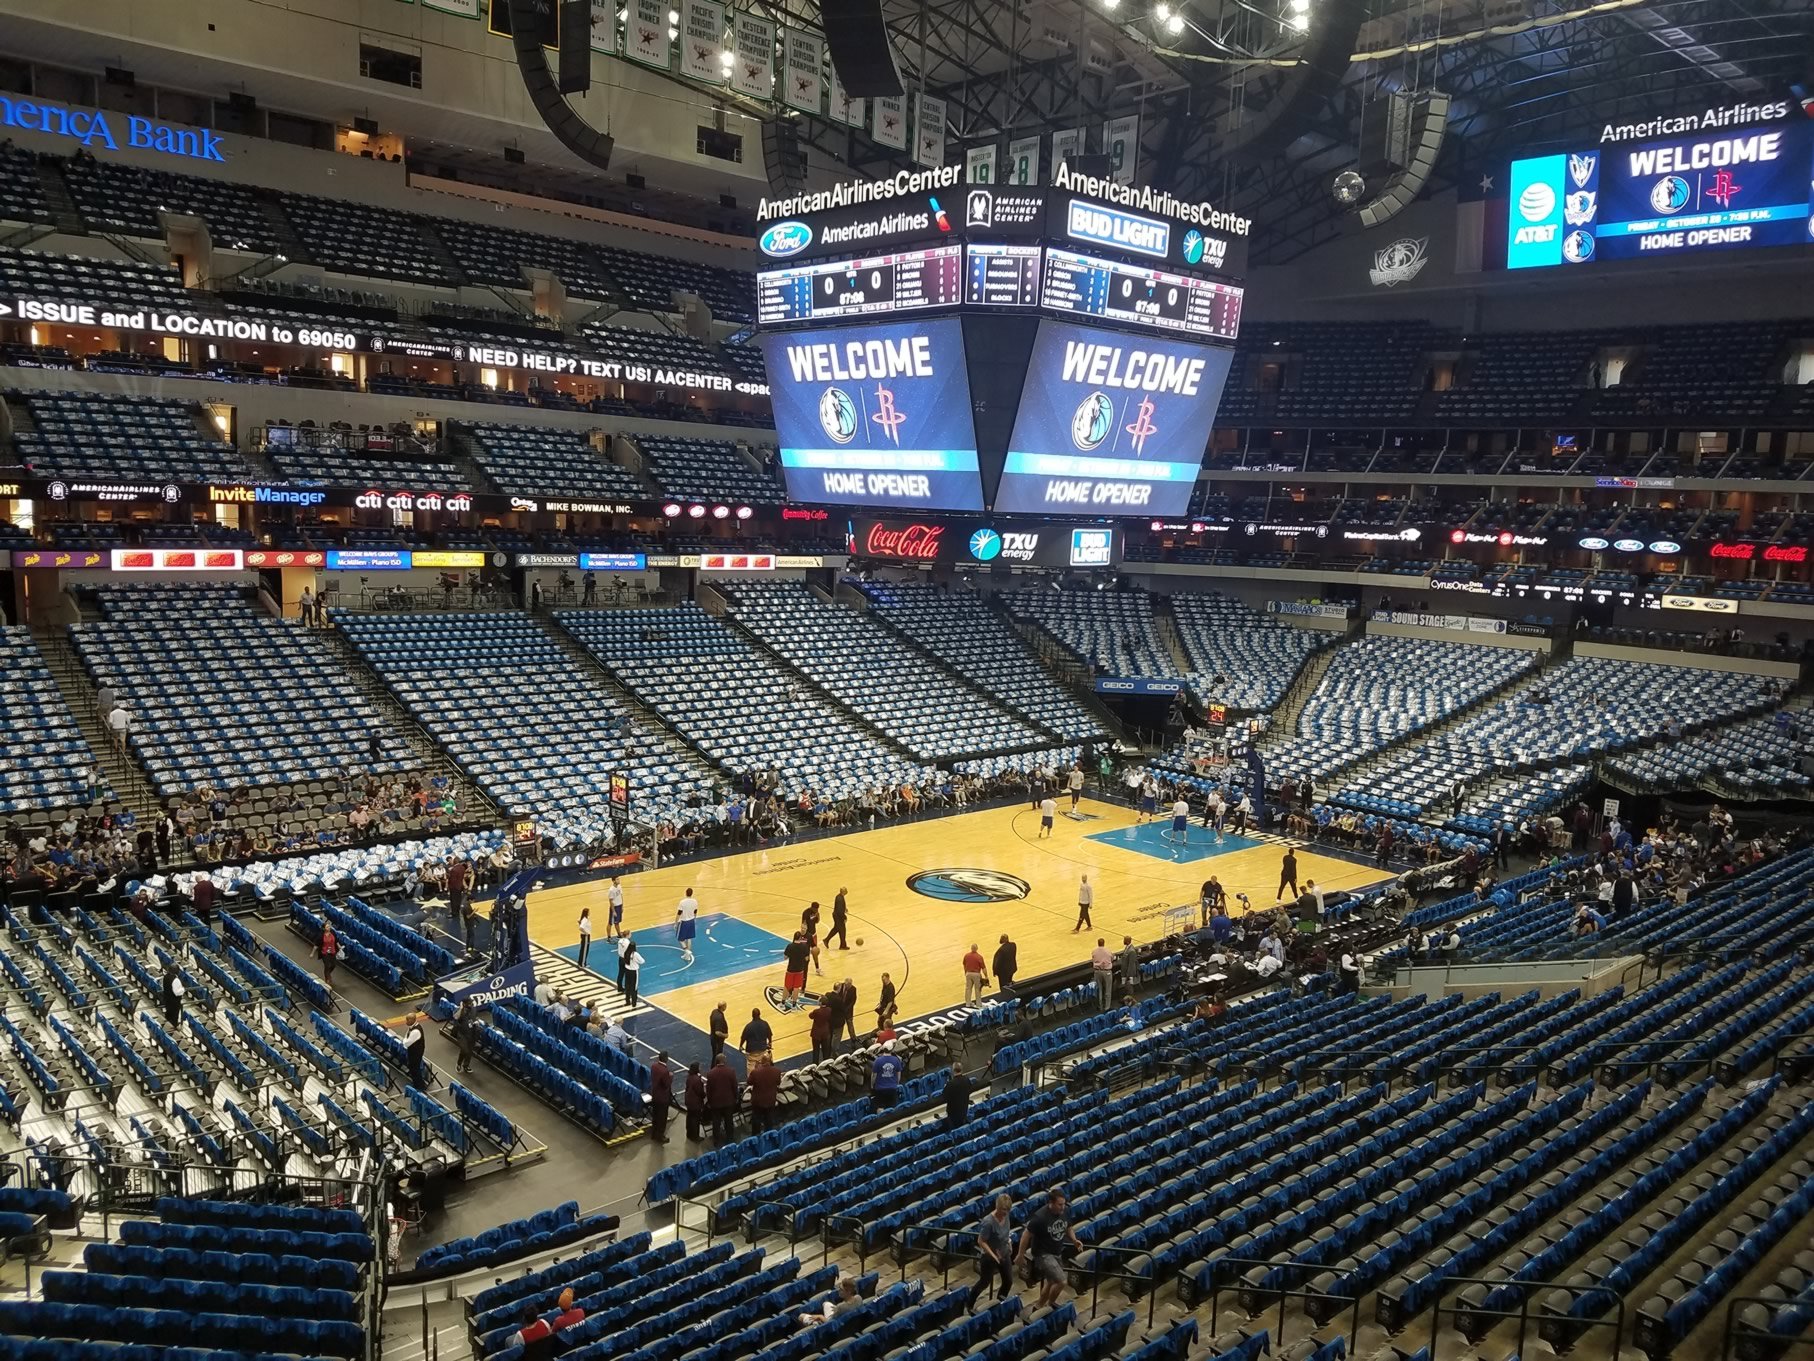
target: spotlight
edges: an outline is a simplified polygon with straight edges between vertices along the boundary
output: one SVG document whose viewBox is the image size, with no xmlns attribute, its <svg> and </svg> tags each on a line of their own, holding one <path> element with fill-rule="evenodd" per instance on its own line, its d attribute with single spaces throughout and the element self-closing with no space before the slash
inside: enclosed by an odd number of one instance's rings
<svg viewBox="0 0 1814 1361">
<path fill-rule="evenodd" d="M 666 503 L 663 508 L 663 515 L 669 518 L 678 518 L 682 513 L 682 507 L 675 503 Z"/>
<path fill-rule="evenodd" d="M 1102 7 L 1105 11 L 1112 12 L 1118 8 L 1119 0 L 1102 0 Z"/>
<path fill-rule="evenodd" d="M 1156 20 L 1163 24 L 1170 20 L 1172 12 L 1168 4 L 1160 3 L 1155 8 L 1154 13 Z"/>
<path fill-rule="evenodd" d="M 670 25 L 677 25 L 679 18 L 678 11 L 671 9 L 668 13 L 668 21 Z"/>
<path fill-rule="evenodd" d="M 703 518 L 706 513 L 706 506 L 696 504 L 689 507 L 687 511 L 688 517 L 696 519 Z"/>
<path fill-rule="evenodd" d="M 1183 29 L 1185 22 L 1183 15 L 1178 12 L 1174 12 L 1165 20 L 1165 26 L 1168 32 L 1175 34 Z"/>
<path fill-rule="evenodd" d="M 1309 16 L 1305 13 L 1295 13 L 1288 17 L 1287 24 L 1293 30 L 1301 33 L 1307 31 L 1309 26 Z"/>
<path fill-rule="evenodd" d="M 736 518 L 741 521 L 746 521 L 753 517 L 754 512 L 752 507 L 747 506 L 739 506 L 735 512 Z"/>
<path fill-rule="evenodd" d="M 733 53 L 727 50 L 721 53 L 720 59 L 720 63 L 723 69 L 727 71 L 731 70 L 735 63 L 735 59 Z"/>
<path fill-rule="evenodd" d="M 713 518 L 720 520 L 729 518 L 731 511 L 730 507 L 723 505 L 712 506 L 711 514 Z"/>
</svg>

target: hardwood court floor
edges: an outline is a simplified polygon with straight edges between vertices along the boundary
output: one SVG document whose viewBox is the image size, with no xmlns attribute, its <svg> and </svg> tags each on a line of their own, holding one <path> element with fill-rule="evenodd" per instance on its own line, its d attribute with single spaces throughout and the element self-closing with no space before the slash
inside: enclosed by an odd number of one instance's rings
<svg viewBox="0 0 1814 1361">
<path fill-rule="evenodd" d="M 1144 942 L 1164 935 L 1162 904 L 1196 904 L 1203 880 L 1217 874 L 1230 897 L 1245 891 L 1256 909 L 1274 904 L 1283 844 L 1230 837 L 1217 852 L 1211 834 L 1193 823 L 1186 850 L 1172 860 L 1168 825 L 1139 827 L 1134 810 L 1085 799 L 1083 823 L 1060 814 L 1050 839 L 1039 838 L 1039 816 L 1025 804 L 887 827 L 642 872 L 624 877 L 625 921 L 648 960 L 642 974 L 643 1000 L 704 1031 L 715 1002 L 727 1001 L 733 1044 L 753 1007 L 761 1007 L 774 1030 L 777 1059 L 810 1051 L 805 1010 L 782 1014 L 764 993 L 782 983 L 781 950 L 813 898 L 822 903 L 822 934 L 829 929 L 830 903 L 840 887 L 849 889 L 851 950 L 822 950 L 824 974 L 809 977 L 809 992 L 851 976 L 858 990 L 858 1031 L 871 1024 L 884 970 L 894 978 L 902 1020 L 963 1003 L 962 955 L 973 941 L 991 959 L 1000 934 L 1006 931 L 1019 946 L 1019 975 L 1023 980 L 1086 957 L 1100 935 L 1115 949 L 1127 933 Z M 529 929 L 536 942 L 571 954 L 579 909 L 590 904 L 596 935 L 589 965 L 609 978 L 615 954 L 604 938 L 606 880 L 539 891 L 528 902 Z M 1298 849 L 1298 873 L 1328 890 L 1360 888 L 1386 877 L 1370 867 Z M 700 902 L 701 937 L 691 965 L 684 963 L 673 933 L 676 905 L 690 886 Z M 1094 931 L 1073 934 L 1079 877 L 1086 872 L 1095 888 Z M 920 892 L 909 887 L 910 876 L 949 869 L 993 872 L 981 878 L 923 881 Z M 1001 901 L 956 901 L 927 895 L 972 890 L 1012 895 Z"/>
</svg>

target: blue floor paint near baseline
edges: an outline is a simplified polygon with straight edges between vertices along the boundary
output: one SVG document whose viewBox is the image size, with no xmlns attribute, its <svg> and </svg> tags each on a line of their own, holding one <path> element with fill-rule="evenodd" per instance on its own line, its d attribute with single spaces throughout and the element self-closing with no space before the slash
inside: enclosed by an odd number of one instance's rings
<svg viewBox="0 0 1814 1361">
<path fill-rule="evenodd" d="M 1173 841 L 1170 820 L 1162 822 L 1150 822 L 1116 830 L 1089 834 L 1087 839 L 1163 860 L 1188 863 L 1263 845 L 1261 841 L 1225 832 L 1220 835 L 1193 822 L 1187 833 L 1187 840 L 1181 846 Z"/>
<path fill-rule="evenodd" d="M 778 984 L 783 970 L 783 950 L 787 942 L 770 932 L 719 912 L 699 916 L 692 963 L 686 963 L 671 924 L 637 932 L 636 945 L 647 960 L 638 981 L 640 996 L 649 997 L 699 983 L 711 982 L 758 968 L 771 968 Z M 616 942 L 595 936 L 586 967 L 614 984 L 617 976 Z M 559 947 L 558 954 L 577 963 L 578 946 Z"/>
</svg>

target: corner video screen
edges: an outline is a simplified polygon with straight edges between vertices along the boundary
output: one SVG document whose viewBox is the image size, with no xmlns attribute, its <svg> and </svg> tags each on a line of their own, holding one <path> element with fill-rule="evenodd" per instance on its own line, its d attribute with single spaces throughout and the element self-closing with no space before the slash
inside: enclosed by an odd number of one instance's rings
<svg viewBox="0 0 1814 1361">
<path fill-rule="evenodd" d="M 1184 515 L 1195 484 L 1232 359 L 1232 351 L 1049 320 L 1040 321 L 993 508 L 1000 513 Z"/>
<path fill-rule="evenodd" d="M 964 511 L 982 510 L 982 490 L 961 323 L 953 318 L 902 324 L 868 325 L 762 337 L 786 490 L 790 500 L 840 505 Z"/>
<path fill-rule="evenodd" d="M 1521 269 L 1638 258 L 1675 257 L 1707 251 L 1804 244 L 1814 238 L 1814 122 L 1802 121 L 1717 130 L 1665 140 L 1611 144 L 1514 161 L 1510 168 L 1506 268 Z"/>
</svg>

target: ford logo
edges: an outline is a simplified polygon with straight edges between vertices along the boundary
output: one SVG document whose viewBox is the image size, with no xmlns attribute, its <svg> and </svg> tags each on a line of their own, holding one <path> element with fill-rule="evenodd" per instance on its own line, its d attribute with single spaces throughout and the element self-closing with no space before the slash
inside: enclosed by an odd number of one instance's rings
<svg viewBox="0 0 1814 1361">
<path fill-rule="evenodd" d="M 1579 547 L 1592 551 L 1600 551 L 1610 547 L 1609 542 L 1605 538 L 1596 536 L 1582 537 L 1579 541 Z"/>
<path fill-rule="evenodd" d="M 1644 541 L 1626 538 L 1615 541 L 1612 546 L 1616 551 L 1629 553 L 1642 551 L 1645 547 Z"/>
<path fill-rule="evenodd" d="M 1675 541 L 1665 540 L 1657 540 L 1648 546 L 1653 553 L 1668 555 L 1679 554 L 1682 550 L 1681 545 Z"/>
<path fill-rule="evenodd" d="M 759 239 L 759 247 L 763 254 L 771 257 L 782 258 L 794 255 L 807 248 L 813 242 L 813 229 L 807 224 L 796 221 L 787 221 L 772 225 L 763 231 Z"/>
</svg>

